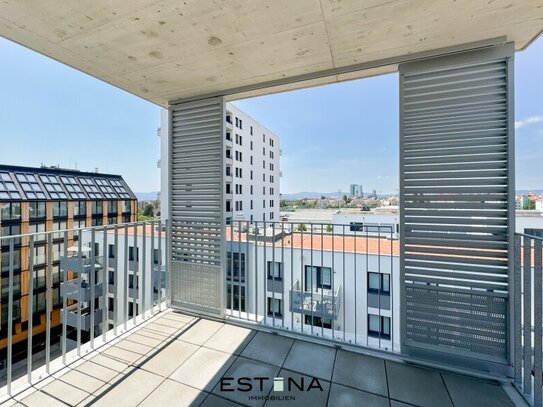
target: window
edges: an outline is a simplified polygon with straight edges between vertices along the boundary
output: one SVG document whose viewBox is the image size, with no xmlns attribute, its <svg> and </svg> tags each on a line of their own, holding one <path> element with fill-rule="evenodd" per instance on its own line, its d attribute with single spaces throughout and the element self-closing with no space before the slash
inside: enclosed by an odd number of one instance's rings
<svg viewBox="0 0 543 407">
<path fill-rule="evenodd" d="M 113 244 L 109 244 L 108 247 L 108 258 L 113 259 L 116 257 L 116 246 Z"/>
<path fill-rule="evenodd" d="M 390 339 L 390 319 L 389 317 L 370 314 L 368 316 L 368 335 L 371 336 L 387 339 Z"/>
<path fill-rule="evenodd" d="M 103 202 L 101 201 L 93 201 L 92 204 L 92 208 L 91 212 L 93 216 L 102 216 L 103 214 Z"/>
<path fill-rule="evenodd" d="M 269 154 L 271 159 L 275 158 L 274 157 L 274 152 L 272 151 L 271 150 Z"/>
<path fill-rule="evenodd" d="M 231 124 L 232 124 L 232 120 L 231 115 L 226 115 L 226 122 L 227 122 Z"/>
<path fill-rule="evenodd" d="M 243 123 L 241 119 L 239 119 L 239 128 L 242 129 Z"/>
<path fill-rule="evenodd" d="M 75 202 L 74 203 L 74 217 L 82 217 L 86 216 L 86 202 L 84 201 L 77 201 Z"/>
<path fill-rule="evenodd" d="M 1 272 L 4 273 L 8 273 L 9 271 L 10 257 L 10 253 L 5 251 L 1 253 Z M 17 249 L 13 251 L 13 267 L 14 271 L 19 271 L 21 267 L 21 253 L 19 249 Z M 4 279 L 3 277 L 2 280 Z"/>
<path fill-rule="evenodd" d="M 231 185 L 230 183 L 226 183 L 226 194 L 230 194 L 232 193 L 231 189 Z"/>
<path fill-rule="evenodd" d="M 253 133 L 253 126 L 250 126 L 250 134 L 252 137 Z"/>
<path fill-rule="evenodd" d="M 108 223 L 109 225 L 116 224 L 117 222 L 117 216 L 115 215 L 111 216 L 108 216 Z"/>
<path fill-rule="evenodd" d="M 21 187 L 26 195 L 27 199 L 46 199 L 45 193 L 44 193 L 35 176 L 31 174 L 15 174 L 18 180 Z M 0 181 L 0 190 L 2 190 L 2 184 Z"/>
<path fill-rule="evenodd" d="M 245 313 L 245 287 L 243 286 L 228 284 L 227 287 L 226 304 L 226 308 L 234 310 L 238 310 Z"/>
<path fill-rule="evenodd" d="M 231 134 L 230 132 L 226 132 L 226 140 L 232 141 Z"/>
<path fill-rule="evenodd" d="M 130 213 L 131 211 L 131 201 L 127 200 L 124 200 L 122 206 L 122 212 L 125 213 Z"/>
<path fill-rule="evenodd" d="M 267 264 L 267 274 L 268 278 L 275 279 L 282 279 L 283 275 L 283 266 L 281 262 L 276 262 L 268 261 Z"/>
<path fill-rule="evenodd" d="M 29 205 L 29 219 L 32 220 L 41 219 L 45 219 L 46 217 L 46 203 L 42 201 L 38 201 L 40 202 L 30 202 Z"/>
<path fill-rule="evenodd" d="M 368 292 L 379 294 L 379 293 L 384 294 L 390 294 L 390 275 L 388 274 L 369 272 L 368 275 Z"/>
<path fill-rule="evenodd" d="M 10 203 L 0 203 L 0 220 L 4 221 L 7 220 L 15 220 L 20 219 L 21 216 L 20 203 L 14 202 Z"/>
<path fill-rule="evenodd" d="M 327 267 L 313 266 L 305 266 L 305 290 L 309 292 L 312 291 L 322 289 L 331 289 L 332 287 L 331 281 L 332 277 L 332 272 L 331 268 Z"/>
<path fill-rule="evenodd" d="M 160 254 L 159 249 L 153 249 L 153 264 L 158 265 L 160 262 Z"/>
<path fill-rule="evenodd" d="M 239 120 L 236 116 L 235 118 L 235 126 L 238 127 L 239 127 Z"/>
<path fill-rule="evenodd" d="M 530 235 L 538 237 L 543 237 L 543 229 L 525 228 L 524 231 L 524 233 Z"/>
<path fill-rule="evenodd" d="M 102 226 L 103 224 L 103 219 L 100 217 L 95 217 L 97 218 L 92 218 L 91 225 L 92 226 Z"/>
<path fill-rule="evenodd" d="M 52 239 L 63 239 L 64 237 L 64 232 L 58 232 L 58 231 L 66 230 L 67 228 L 67 222 L 65 221 L 57 221 L 53 222 L 53 231 L 57 231 L 57 232 L 52 234 Z"/>
<path fill-rule="evenodd" d="M 253 180 L 253 170 L 250 170 L 250 179 Z"/>
<path fill-rule="evenodd" d="M 274 189 L 275 188 L 271 187 L 269 189 L 269 194 L 272 195 L 274 194 Z"/>
<path fill-rule="evenodd" d="M 271 147 L 275 146 L 274 145 L 274 141 L 271 137 L 269 141 Z"/>
<path fill-rule="evenodd" d="M 42 247 L 35 247 L 34 249 L 33 264 L 36 265 L 41 264 L 45 264 L 46 261 L 45 256 L 45 246 L 40 246 Z"/>
<path fill-rule="evenodd" d="M 129 247 L 129 261 L 139 261 L 139 248 L 135 247 Z"/>
<path fill-rule="evenodd" d="M 228 166 L 226 168 L 226 176 L 230 176 L 232 175 L 231 168 L 232 167 Z"/>
<path fill-rule="evenodd" d="M 38 269 L 34 270 L 34 280 L 33 284 L 34 286 L 34 290 L 44 288 L 46 285 L 46 278 L 45 269 Z"/>
<path fill-rule="evenodd" d="M 282 318 L 282 300 L 275 298 L 268 297 L 268 315 L 277 318 Z"/>
<path fill-rule="evenodd" d="M 231 212 L 232 210 L 231 205 L 231 201 L 227 200 L 226 203 L 226 212 Z"/>
<path fill-rule="evenodd" d="M 21 195 L 18 190 L 15 184 L 12 180 L 10 174 L 3 171 L 0 175 L 0 200 L 15 199 L 21 199 Z M 43 198 L 44 200 L 45 196 L 42 191 L 41 194 L 38 198 Z"/>
<path fill-rule="evenodd" d="M 118 210 L 117 209 L 117 201 L 108 201 L 108 214 L 117 214 Z"/>
<path fill-rule="evenodd" d="M 253 165 L 253 157 L 251 154 L 250 159 L 250 164 Z"/>
<path fill-rule="evenodd" d="M 253 185 L 250 185 L 250 194 L 253 195 Z"/>
<path fill-rule="evenodd" d="M 252 211 L 253 207 L 253 200 L 250 200 L 250 208 Z M 251 216 L 252 218 L 252 215 Z"/>
<path fill-rule="evenodd" d="M 264 146 L 263 148 L 263 154 L 265 157 L 266 154 L 266 150 Z"/>
<path fill-rule="evenodd" d="M 263 195 L 267 194 L 266 193 L 266 188 L 267 187 L 263 186 Z"/>
<path fill-rule="evenodd" d="M 266 202 L 267 201 L 263 200 L 263 208 L 267 207 L 266 206 Z"/>
<path fill-rule="evenodd" d="M 65 187 L 69 194 L 72 199 L 85 199 L 86 197 L 83 191 L 83 190 L 77 181 L 75 177 L 69 176 L 61 176 L 60 178 Z"/>
<path fill-rule="evenodd" d="M 60 181 L 54 176 L 40 175 L 40 178 L 51 199 L 68 199 L 66 194 L 61 186 Z"/>
<path fill-rule="evenodd" d="M 274 171 L 274 164 L 272 163 L 269 164 L 270 170 L 270 171 Z"/>
<path fill-rule="evenodd" d="M 253 141 L 250 141 L 250 149 L 252 152 L 253 148 Z"/>
<path fill-rule="evenodd" d="M 263 135 L 263 142 L 267 141 L 266 140 L 266 137 L 264 133 Z"/>
<path fill-rule="evenodd" d="M 274 177 L 275 176 L 271 175 L 269 177 L 269 182 L 272 183 L 274 182 Z"/>
<path fill-rule="evenodd" d="M 28 232 L 32 234 L 33 233 L 40 233 L 40 234 L 34 235 L 34 243 L 38 243 L 43 242 L 47 239 L 45 233 L 41 234 L 42 233 L 40 232 L 45 232 L 46 227 L 45 223 L 31 223 L 28 228 Z"/>
<path fill-rule="evenodd" d="M 53 209 L 53 217 L 57 218 L 58 217 L 67 217 L 67 202 L 65 201 L 62 201 L 58 202 L 54 202 L 52 203 Z"/>
<path fill-rule="evenodd" d="M 272 208 L 274 207 L 274 200 L 270 200 L 269 203 L 269 207 Z"/>
<path fill-rule="evenodd" d="M 227 149 L 225 155 L 226 153 L 226 158 L 231 159 L 232 157 L 231 150 L 229 149 Z"/>
<path fill-rule="evenodd" d="M 138 277 L 133 275 L 134 274 L 130 274 L 129 277 L 129 288 L 134 289 L 132 288 L 138 289 L 139 287 L 139 279 Z"/>
<path fill-rule="evenodd" d="M 269 220 L 270 218 L 270 220 L 274 220 L 274 213 L 272 212 L 270 212 Z"/>
<path fill-rule="evenodd" d="M 315 316 L 311 317 L 311 315 L 305 315 L 304 322 L 305 324 L 330 329 L 332 328 L 332 323 L 331 319 L 323 319 L 320 317 Z"/>
<path fill-rule="evenodd" d="M 109 270 L 108 275 L 108 284 L 110 285 L 114 285 L 115 283 L 115 272 L 111 270 Z"/>
<path fill-rule="evenodd" d="M 4 226 L 1 228 L 2 232 L 2 236 L 12 236 L 19 235 L 21 234 L 21 230 L 20 225 L 16 224 L 18 225 L 10 225 Z M 11 241 L 13 241 L 13 245 L 16 246 L 20 246 L 21 244 L 21 238 L 19 237 L 17 238 L 7 239 L 3 239 L 1 242 L 2 247 L 7 248 L 8 248 L 9 251 L 9 246 L 11 245 Z"/>
<path fill-rule="evenodd" d="M 232 279 L 236 281 L 245 281 L 245 253 L 234 252 L 232 257 L 232 252 L 227 252 L 226 260 L 227 270 L 227 278 Z"/>
</svg>

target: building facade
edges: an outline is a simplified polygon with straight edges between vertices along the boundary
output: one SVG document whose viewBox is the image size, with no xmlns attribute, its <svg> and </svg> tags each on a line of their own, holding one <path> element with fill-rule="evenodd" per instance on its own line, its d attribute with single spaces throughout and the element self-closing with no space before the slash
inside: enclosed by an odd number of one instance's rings
<svg viewBox="0 0 543 407">
<path fill-rule="evenodd" d="M 362 185 L 356 184 L 351 184 L 350 187 L 350 196 L 352 197 L 356 197 L 360 198 L 363 197 L 363 189 Z"/>
<path fill-rule="evenodd" d="M 2 237 L 38 232 L 30 243 L 30 237 L 2 239 L 1 256 L 0 262 L 2 287 L 0 305 L 1 309 L 0 352 L 5 352 L 8 319 L 7 304 L 10 265 L 9 246 L 13 244 L 13 279 L 14 283 L 13 298 L 13 328 L 14 358 L 21 352 L 25 352 L 28 332 L 29 282 L 33 280 L 33 320 L 32 327 L 35 346 L 39 346 L 45 331 L 46 283 L 47 267 L 51 267 L 50 271 L 53 301 L 52 329 L 60 329 L 60 310 L 62 303 L 60 286 L 62 278 L 60 261 L 66 250 L 77 242 L 78 236 L 72 229 L 135 221 L 137 213 L 137 199 L 121 176 L 45 167 L 37 168 L 1 165 L 0 170 L 0 220 Z M 43 232 L 71 230 L 67 233 L 52 234 L 50 243 Z M 33 261 L 32 270 L 28 262 L 31 256 Z M 30 253 L 31 247 L 31 242 L 34 254 Z"/>
<path fill-rule="evenodd" d="M 230 103 L 226 103 L 224 146 L 224 215 L 226 222 L 234 220 L 259 221 L 279 221 L 280 203 L 280 180 L 281 176 L 280 165 L 281 150 L 279 137 L 261 124 Z M 161 126 L 158 133 L 161 139 L 161 158 L 160 162 L 161 174 L 161 213 L 164 220 L 168 215 L 168 119 L 167 111 L 163 110 L 161 114 Z"/>
</svg>

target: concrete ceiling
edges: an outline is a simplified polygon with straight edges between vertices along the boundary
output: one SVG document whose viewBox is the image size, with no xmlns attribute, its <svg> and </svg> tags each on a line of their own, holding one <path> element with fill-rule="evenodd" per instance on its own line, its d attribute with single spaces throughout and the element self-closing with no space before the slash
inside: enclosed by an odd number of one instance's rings
<svg viewBox="0 0 543 407">
<path fill-rule="evenodd" d="M 266 92 L 327 83 L 395 71 L 395 64 L 378 63 L 373 69 L 345 71 L 344 67 L 392 59 L 416 53 L 499 37 L 515 42 L 516 50 L 525 48 L 543 29 L 543 2 L 539 0 L 233 0 L 76 0 L 1 0 L 0 5 L 0 35 L 157 104 L 166 106 L 168 101 L 238 89 L 238 96 L 252 96 Z M 296 84 L 256 91 L 251 88 L 258 84 L 274 84 L 297 77 Z"/>
</svg>

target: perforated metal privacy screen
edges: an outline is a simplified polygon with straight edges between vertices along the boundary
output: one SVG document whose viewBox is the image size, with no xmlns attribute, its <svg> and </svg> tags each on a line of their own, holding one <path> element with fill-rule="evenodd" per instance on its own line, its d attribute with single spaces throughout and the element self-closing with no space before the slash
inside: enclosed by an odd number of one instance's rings
<svg viewBox="0 0 543 407">
<path fill-rule="evenodd" d="M 223 163 L 223 136 L 224 102 L 221 97 L 172 105 L 170 109 L 170 177 L 171 192 L 170 199 L 171 239 L 172 306 L 189 307 L 204 311 L 220 312 L 222 293 L 222 236 L 223 214 L 222 207 Z"/>
<path fill-rule="evenodd" d="M 418 348 L 501 363 L 508 359 L 509 293 L 508 265 L 510 261 L 514 214 L 512 138 L 512 46 L 507 45 L 408 64 L 400 67 L 401 222 L 402 316 L 402 333 L 405 350 Z"/>
</svg>

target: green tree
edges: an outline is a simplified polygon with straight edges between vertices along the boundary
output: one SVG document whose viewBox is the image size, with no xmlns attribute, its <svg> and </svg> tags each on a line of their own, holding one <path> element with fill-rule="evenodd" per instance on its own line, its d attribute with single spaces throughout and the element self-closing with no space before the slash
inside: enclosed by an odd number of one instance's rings
<svg viewBox="0 0 543 407">
<path fill-rule="evenodd" d="M 307 231 L 307 227 L 306 225 L 302 223 L 297 226 L 296 230 L 300 232 L 305 232 Z"/>
<path fill-rule="evenodd" d="M 333 232 L 333 228 L 332 225 L 327 225 L 325 229 L 326 232 L 329 233 Z"/>
<path fill-rule="evenodd" d="M 154 208 L 152 204 L 147 204 L 144 209 L 143 214 L 143 216 L 152 217 L 154 217 Z"/>
</svg>

